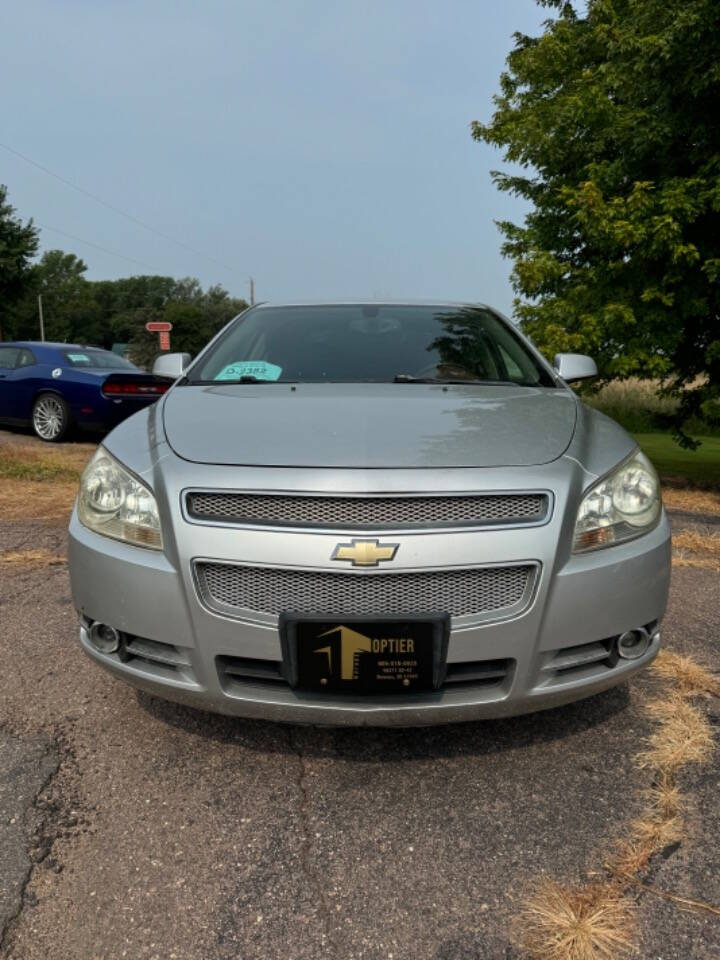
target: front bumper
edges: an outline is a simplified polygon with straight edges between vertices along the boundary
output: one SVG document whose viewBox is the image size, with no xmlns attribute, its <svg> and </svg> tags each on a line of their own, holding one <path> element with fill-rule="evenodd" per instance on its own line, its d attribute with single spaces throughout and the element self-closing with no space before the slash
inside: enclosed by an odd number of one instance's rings
<svg viewBox="0 0 720 960">
<path fill-rule="evenodd" d="M 496 681 L 449 685 L 438 691 L 400 696 L 345 697 L 296 691 L 275 678 L 228 676 L 222 665 L 234 657 L 260 664 L 276 664 L 282 659 L 277 624 L 228 618 L 206 609 L 198 596 L 190 569 L 193 549 L 183 545 L 182 538 L 201 537 L 204 531 L 182 530 L 168 556 L 110 540 L 83 528 L 74 513 L 70 525 L 70 566 L 74 604 L 84 619 L 79 638 L 88 655 L 111 673 L 152 694 L 217 713 L 298 723 L 371 726 L 416 726 L 528 713 L 580 699 L 621 683 L 650 663 L 660 648 L 658 626 L 666 607 L 670 568 L 670 533 L 664 513 L 656 529 L 632 542 L 580 556 L 556 557 L 559 530 L 550 525 L 539 530 L 484 534 L 482 542 L 462 534 L 453 540 L 454 562 L 481 562 L 497 555 L 509 538 L 521 536 L 526 557 L 538 557 L 541 572 L 531 605 L 512 618 L 451 628 L 448 663 L 501 661 L 510 666 Z M 132 655 L 102 655 L 89 644 L 87 623 L 97 620 L 111 625 L 138 642 Z M 612 657 L 612 642 L 617 635 L 643 625 L 654 635 L 646 654 L 639 660 L 625 661 Z M 214 530 L 196 555 L 223 557 L 238 532 Z M 324 558 L 337 536 L 308 540 L 306 549 L 320 539 Z M 263 550 L 271 550 L 273 534 L 258 532 Z M 413 539 L 414 556 L 423 558 L 424 537 Z M 253 537 L 244 537 L 244 550 L 253 551 Z"/>
</svg>

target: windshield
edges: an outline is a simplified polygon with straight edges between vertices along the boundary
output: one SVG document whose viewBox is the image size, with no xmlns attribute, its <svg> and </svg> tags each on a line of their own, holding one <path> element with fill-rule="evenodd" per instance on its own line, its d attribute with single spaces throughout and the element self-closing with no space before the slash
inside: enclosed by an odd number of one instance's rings
<svg viewBox="0 0 720 960">
<path fill-rule="evenodd" d="M 471 307 L 458 308 L 429 306 L 360 304 L 356 305 L 265 307 L 248 311 L 232 325 L 188 376 L 187 383 L 230 382 L 389 382 L 510 382 L 521 385 L 555 387 L 555 382 L 510 326 L 486 309 Z"/>
<path fill-rule="evenodd" d="M 80 348 L 62 351 L 64 359 L 70 366 L 77 367 L 101 369 L 135 369 L 134 365 L 117 354 L 109 351 L 95 349 Z"/>
</svg>

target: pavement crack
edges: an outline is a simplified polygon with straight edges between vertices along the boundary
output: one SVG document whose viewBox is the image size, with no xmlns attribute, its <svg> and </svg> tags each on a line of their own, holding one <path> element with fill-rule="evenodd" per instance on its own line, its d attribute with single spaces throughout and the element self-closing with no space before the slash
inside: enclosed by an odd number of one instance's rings
<svg viewBox="0 0 720 960">
<path fill-rule="evenodd" d="M 62 761 L 60 748 L 56 742 L 52 741 L 47 746 L 38 762 L 45 764 L 46 772 L 36 789 L 27 817 L 28 821 L 33 815 L 38 821 L 35 833 L 35 846 L 31 852 L 29 831 L 25 830 L 28 843 L 27 856 L 27 867 L 20 881 L 17 907 L 3 917 L 0 929 L 0 956 L 5 956 L 5 952 L 9 945 L 13 930 L 27 905 L 32 905 L 32 899 L 28 889 L 37 869 L 50 854 L 55 838 L 47 828 L 50 821 L 46 814 L 41 811 L 41 798 L 51 787 L 58 773 Z"/>
<path fill-rule="evenodd" d="M 297 768 L 296 787 L 300 799 L 299 808 L 301 830 L 300 865 L 303 873 L 316 893 L 316 899 L 324 929 L 324 937 L 332 951 L 328 955 L 335 956 L 342 955 L 334 940 L 333 921 L 335 913 L 328 899 L 323 876 L 315 869 L 312 848 L 312 823 L 310 814 L 311 800 L 308 784 L 308 775 L 306 758 L 295 728 L 288 726 L 287 730 L 289 746 L 297 759 Z"/>
</svg>

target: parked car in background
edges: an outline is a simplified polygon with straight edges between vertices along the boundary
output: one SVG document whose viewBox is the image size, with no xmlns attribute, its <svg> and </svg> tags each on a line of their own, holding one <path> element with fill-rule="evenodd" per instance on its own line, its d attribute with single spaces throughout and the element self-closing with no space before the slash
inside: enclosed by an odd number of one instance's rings
<svg viewBox="0 0 720 960">
<path fill-rule="evenodd" d="M 127 417 L 153 402 L 168 389 L 169 383 L 161 378 L 146 373 L 115 353 L 95 347 L 58 343 L 22 341 L 0 343 L 0 423 L 22 426 L 30 425 L 40 439 L 51 442 L 60 441 L 72 426 L 99 431 L 109 430 Z"/>
</svg>

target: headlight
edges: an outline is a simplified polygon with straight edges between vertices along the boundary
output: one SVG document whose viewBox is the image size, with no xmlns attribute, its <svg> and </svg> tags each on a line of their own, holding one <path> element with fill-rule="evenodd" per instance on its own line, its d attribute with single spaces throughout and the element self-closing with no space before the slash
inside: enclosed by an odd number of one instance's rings
<svg viewBox="0 0 720 960">
<path fill-rule="evenodd" d="M 104 448 L 99 447 L 85 469 L 81 479 L 78 500 L 78 515 L 80 522 L 92 530 L 103 535 L 153 549 L 162 549 L 162 538 L 156 500 L 149 489 L 120 465 Z"/>
<path fill-rule="evenodd" d="M 573 550 L 579 552 L 590 550 L 631 539 L 647 531 L 657 522 L 661 508 L 661 503 L 658 477 L 650 461 L 638 451 L 586 494 L 581 503 L 576 520 Z"/>
</svg>

